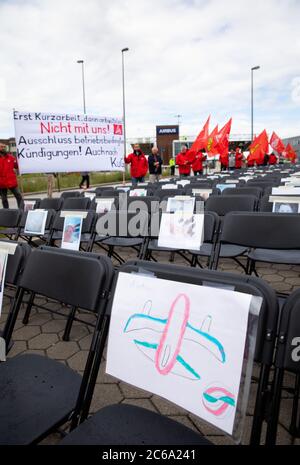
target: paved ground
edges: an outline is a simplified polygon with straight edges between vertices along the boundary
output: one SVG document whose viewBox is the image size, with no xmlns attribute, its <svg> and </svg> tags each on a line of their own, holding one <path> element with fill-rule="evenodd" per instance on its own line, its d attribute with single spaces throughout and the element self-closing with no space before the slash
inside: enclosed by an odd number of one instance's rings
<svg viewBox="0 0 300 465">
<path fill-rule="evenodd" d="M 62 336 L 66 321 L 64 317 L 55 315 L 45 310 L 35 309 L 32 314 L 29 325 L 25 326 L 21 322 L 22 314 L 18 321 L 13 335 L 14 346 L 9 356 L 12 357 L 21 353 L 30 353 L 41 354 L 58 360 L 62 363 L 69 365 L 73 369 L 82 374 L 91 339 L 92 328 L 80 322 L 74 322 L 70 342 L 62 342 Z M 104 357 L 98 378 L 93 400 L 91 412 L 95 412 L 103 406 L 123 402 L 144 407 L 168 416 L 184 424 L 206 436 L 215 444 L 232 444 L 231 440 L 184 410 L 174 405 L 148 393 L 132 387 L 105 374 L 105 357 Z M 300 286 L 300 268 L 293 266 L 279 266 L 261 265 L 258 269 L 262 277 L 279 291 L 290 292 Z M 291 395 L 286 394 L 283 401 L 278 434 L 278 444 L 292 444 L 288 429 L 292 402 Z M 245 435 L 243 443 L 248 444 L 249 436 L 251 426 L 256 386 L 253 382 L 251 391 Z M 228 271 L 239 272 L 238 266 L 231 261 L 221 262 L 220 269 Z M 60 437 L 57 433 L 44 440 L 44 444 L 54 444 L 58 442 Z M 0 322 L 0 329 L 4 325 L 8 309 L 6 300 Z M 160 253 L 159 261 L 168 261 L 168 255 Z M 286 380 L 286 385 L 292 385 L 294 376 L 290 375 Z M 91 322 L 94 318 L 84 313 L 82 317 Z M 187 266 L 183 259 L 177 258 L 176 263 Z M 135 254 L 127 253 L 127 259 L 135 258 Z M 51 308 L 58 308 L 57 304 L 50 304 Z M 300 445 L 300 439 L 294 442 Z"/>
</svg>

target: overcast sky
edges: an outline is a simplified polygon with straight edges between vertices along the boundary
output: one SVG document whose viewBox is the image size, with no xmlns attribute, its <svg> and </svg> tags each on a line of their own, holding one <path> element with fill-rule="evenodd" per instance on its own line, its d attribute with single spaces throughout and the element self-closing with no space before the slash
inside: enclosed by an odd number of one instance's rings
<svg viewBox="0 0 300 465">
<path fill-rule="evenodd" d="M 125 56 L 127 126 L 127 133 L 130 138 L 155 135 L 155 124 L 173 124 L 177 122 L 175 115 L 181 114 L 181 135 L 193 135 L 199 132 L 208 115 L 212 114 L 212 126 L 218 123 L 223 126 L 229 118 L 233 117 L 232 133 L 250 133 L 250 67 L 260 65 L 261 69 L 255 72 L 255 133 L 262 130 L 277 131 L 282 137 L 300 135 L 300 0 L 294 0 L 49 0 L 0 0 L 0 52 L 1 60 L 0 83 L 0 137 L 14 135 L 11 110 L 68 113 L 82 112 L 82 91 L 81 66 L 75 62 L 82 58 L 85 62 L 85 76 L 87 112 L 92 115 L 122 116 L 121 48 L 130 47 Z"/>
</svg>

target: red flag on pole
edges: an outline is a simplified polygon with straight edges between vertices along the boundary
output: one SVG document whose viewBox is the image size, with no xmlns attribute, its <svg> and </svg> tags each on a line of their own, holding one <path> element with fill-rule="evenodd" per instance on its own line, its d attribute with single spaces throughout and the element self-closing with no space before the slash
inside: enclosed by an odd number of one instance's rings
<svg viewBox="0 0 300 465">
<path fill-rule="evenodd" d="M 192 145 L 189 152 L 196 153 L 200 150 L 205 148 L 207 144 L 209 135 L 209 127 L 210 117 L 209 115 L 208 119 L 203 128 Z"/>
<path fill-rule="evenodd" d="M 274 131 L 273 133 L 270 140 L 270 144 L 273 150 L 277 151 L 280 155 L 285 150 L 285 146 L 282 141 L 279 137 Z"/>
<path fill-rule="evenodd" d="M 218 129 L 218 125 L 217 125 L 208 138 L 206 149 L 207 153 L 211 155 L 215 155 L 219 153 L 218 152 L 216 149 L 216 137 L 219 131 Z"/>
<path fill-rule="evenodd" d="M 290 160 L 292 163 L 296 163 L 297 155 L 295 151 L 291 145 L 292 144 L 288 144 L 284 153 L 285 158 Z"/>
<path fill-rule="evenodd" d="M 229 136 L 231 131 L 232 119 L 232 117 L 224 126 L 215 137 L 215 147 L 217 151 L 217 153 L 221 155 L 226 154 L 228 153 L 229 147 Z"/>
<path fill-rule="evenodd" d="M 260 135 L 255 138 L 249 148 L 250 154 L 248 158 L 248 162 L 250 161 L 254 161 L 258 164 L 263 164 L 264 158 L 264 156 L 268 153 L 269 145 L 268 136 L 266 130 L 264 130 Z"/>
</svg>

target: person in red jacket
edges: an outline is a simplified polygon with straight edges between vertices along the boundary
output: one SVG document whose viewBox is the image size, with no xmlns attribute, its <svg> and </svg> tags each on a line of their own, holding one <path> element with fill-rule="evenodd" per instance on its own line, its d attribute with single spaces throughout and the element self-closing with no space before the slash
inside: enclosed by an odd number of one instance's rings
<svg viewBox="0 0 300 465">
<path fill-rule="evenodd" d="M 242 167 L 243 158 L 243 154 L 240 148 L 238 148 L 236 149 L 235 162 L 235 168 L 237 169 L 241 169 Z"/>
<path fill-rule="evenodd" d="M 195 155 L 195 159 L 193 163 L 192 164 L 192 169 L 194 173 L 194 176 L 201 175 L 203 174 L 203 163 L 206 159 L 206 157 L 202 151 L 201 150 Z"/>
<path fill-rule="evenodd" d="M 8 209 L 9 205 L 7 197 L 7 193 L 8 189 L 12 192 L 16 199 L 19 209 L 22 201 L 22 196 L 18 188 L 17 177 L 15 171 L 18 167 L 17 161 L 15 157 L 8 153 L 7 154 L 6 146 L 0 143 L 0 195 L 2 200 L 3 208 Z"/>
<path fill-rule="evenodd" d="M 177 164 L 179 168 L 179 172 L 180 176 L 186 177 L 190 176 L 191 172 L 191 167 L 195 159 L 195 156 L 191 156 L 191 152 L 190 154 L 186 145 L 182 145 L 181 150 L 181 152 L 177 155 L 176 160 L 176 164 Z"/>
<path fill-rule="evenodd" d="M 144 154 L 141 150 L 139 144 L 135 144 L 133 148 L 134 149 L 133 153 L 129 154 L 125 159 L 125 163 L 131 165 L 130 168 L 131 177 L 133 186 L 137 186 L 139 182 L 144 182 L 144 178 L 148 171 L 148 162 Z"/>
<path fill-rule="evenodd" d="M 275 154 L 273 153 L 271 153 L 269 157 L 269 165 L 276 165 L 277 163 L 277 158 Z"/>
<path fill-rule="evenodd" d="M 228 169 L 229 165 L 229 156 L 228 152 L 220 155 L 221 169 L 221 171 L 226 171 Z"/>
</svg>

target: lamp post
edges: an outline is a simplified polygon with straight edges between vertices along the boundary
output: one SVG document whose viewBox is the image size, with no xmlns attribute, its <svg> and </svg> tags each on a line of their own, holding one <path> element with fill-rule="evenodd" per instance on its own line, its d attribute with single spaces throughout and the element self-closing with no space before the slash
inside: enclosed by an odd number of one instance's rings
<svg viewBox="0 0 300 465">
<path fill-rule="evenodd" d="M 254 104 L 253 87 L 253 72 L 260 69 L 260 66 L 256 66 L 252 68 L 251 69 L 251 140 L 253 143 L 254 135 Z"/>
<path fill-rule="evenodd" d="M 86 110 L 85 93 L 85 89 L 84 72 L 84 61 L 82 60 L 78 60 L 77 63 L 82 65 L 82 78 L 83 94 L 83 106 L 84 114 L 86 114 Z"/>
<path fill-rule="evenodd" d="M 130 48 L 124 48 L 121 50 L 122 54 L 122 80 L 123 100 L 123 122 L 124 142 L 124 158 L 126 155 L 126 120 L 125 101 L 125 80 L 124 61 L 124 53 L 130 50 L 128 49 Z M 125 184 L 125 167 L 124 165 L 123 178 L 123 184 Z"/>
<path fill-rule="evenodd" d="M 174 116 L 176 119 L 177 117 L 178 125 L 179 127 L 180 123 L 180 118 L 182 118 L 182 115 L 179 114 Z"/>
</svg>

